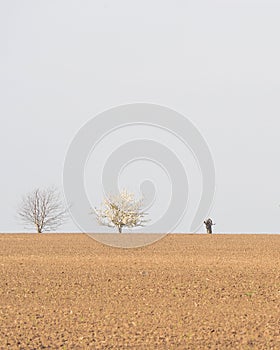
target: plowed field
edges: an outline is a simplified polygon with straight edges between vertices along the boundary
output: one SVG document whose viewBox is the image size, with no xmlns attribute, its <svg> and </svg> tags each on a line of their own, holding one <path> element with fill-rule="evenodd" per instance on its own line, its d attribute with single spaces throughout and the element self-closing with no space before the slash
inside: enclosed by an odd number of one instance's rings
<svg viewBox="0 0 280 350">
<path fill-rule="evenodd" d="M 280 235 L 169 235 L 152 245 L 135 249 L 122 249 L 106 246 L 83 234 L 1 234 L 0 239 L 0 349 L 200 349 L 280 349 Z"/>
</svg>

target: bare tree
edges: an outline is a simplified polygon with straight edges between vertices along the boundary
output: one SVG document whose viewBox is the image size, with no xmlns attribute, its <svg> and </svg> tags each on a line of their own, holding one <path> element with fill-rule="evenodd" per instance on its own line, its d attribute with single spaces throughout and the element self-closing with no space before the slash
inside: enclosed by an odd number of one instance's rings
<svg viewBox="0 0 280 350">
<path fill-rule="evenodd" d="M 104 200 L 102 204 L 100 209 L 93 209 L 97 220 L 100 225 L 104 225 L 110 227 L 116 227 L 119 233 L 122 233 L 122 229 L 125 227 L 133 228 L 131 227 L 143 226 L 148 221 L 143 218 L 148 214 L 141 210 L 143 203 L 143 199 L 137 200 L 135 199 L 135 195 L 132 193 L 128 193 L 125 189 L 117 195 L 113 196 L 107 196 Z"/>
<path fill-rule="evenodd" d="M 36 227 L 37 233 L 41 233 L 45 231 L 54 231 L 66 221 L 67 217 L 67 211 L 64 206 L 60 194 L 56 188 L 41 189 L 37 188 L 30 193 L 26 194 L 23 198 L 18 210 L 18 215 L 21 221 L 28 227 Z"/>
</svg>

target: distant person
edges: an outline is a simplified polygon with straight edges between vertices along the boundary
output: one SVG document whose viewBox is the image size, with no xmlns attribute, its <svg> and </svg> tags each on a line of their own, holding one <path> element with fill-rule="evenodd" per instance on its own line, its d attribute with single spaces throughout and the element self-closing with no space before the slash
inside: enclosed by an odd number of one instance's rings
<svg viewBox="0 0 280 350">
<path fill-rule="evenodd" d="M 206 227 L 206 229 L 208 234 L 212 234 L 212 226 L 215 225 L 212 220 L 213 219 L 209 218 L 208 219 L 204 221 L 204 223 Z"/>
</svg>

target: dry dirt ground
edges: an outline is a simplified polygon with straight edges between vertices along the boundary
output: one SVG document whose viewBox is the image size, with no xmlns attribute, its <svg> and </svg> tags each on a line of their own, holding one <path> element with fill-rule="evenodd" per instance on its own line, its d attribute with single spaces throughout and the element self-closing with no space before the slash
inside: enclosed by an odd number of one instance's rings
<svg viewBox="0 0 280 350">
<path fill-rule="evenodd" d="M 0 269 L 1 273 L 0 318 L 0 349 L 195 349 L 280 349 L 280 235 L 168 235 L 158 242 L 149 246 L 136 249 L 121 249 L 108 247 L 83 234 L 1 234 L 0 239 Z"/>
</svg>

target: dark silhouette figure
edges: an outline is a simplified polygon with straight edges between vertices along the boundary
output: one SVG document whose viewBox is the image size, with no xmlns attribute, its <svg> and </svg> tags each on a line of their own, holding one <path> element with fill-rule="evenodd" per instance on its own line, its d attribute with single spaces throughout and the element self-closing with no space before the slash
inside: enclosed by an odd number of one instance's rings
<svg viewBox="0 0 280 350">
<path fill-rule="evenodd" d="M 206 229 L 208 234 L 212 234 L 212 226 L 215 225 L 212 221 L 211 217 L 210 219 L 209 217 L 208 219 L 204 221 L 204 225 L 205 223 Z"/>
</svg>

